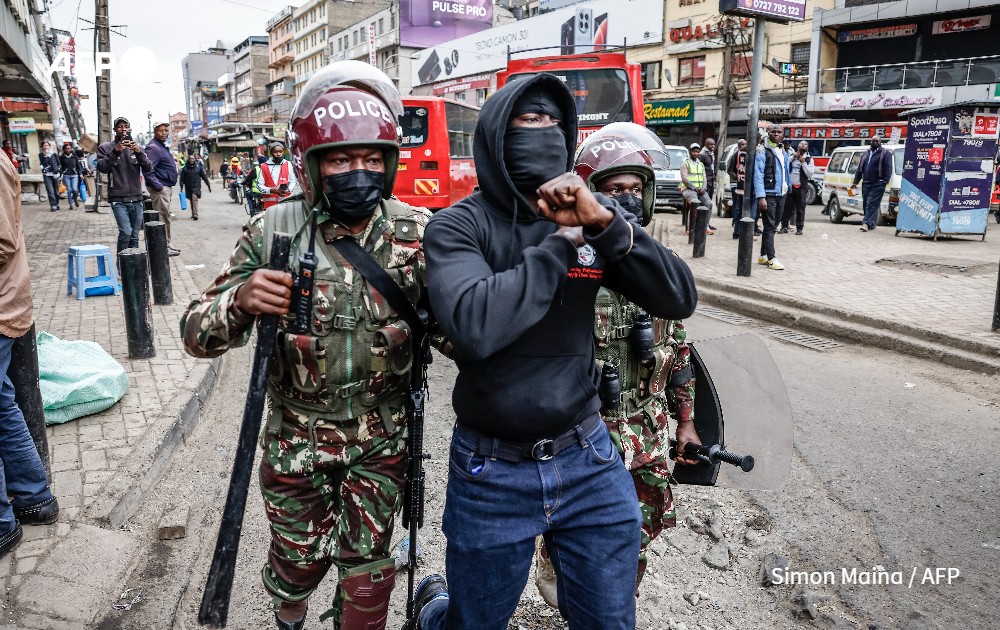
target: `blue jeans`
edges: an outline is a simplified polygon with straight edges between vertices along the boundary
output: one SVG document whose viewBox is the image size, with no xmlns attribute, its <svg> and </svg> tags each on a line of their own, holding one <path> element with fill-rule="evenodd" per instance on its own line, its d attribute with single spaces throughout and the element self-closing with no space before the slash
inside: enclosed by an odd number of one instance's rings
<svg viewBox="0 0 1000 630">
<path fill-rule="evenodd" d="M 80 181 L 78 175 L 63 175 L 63 182 L 67 189 L 67 202 L 70 208 L 73 208 L 74 202 L 78 204 L 80 201 L 79 186 Z"/>
<path fill-rule="evenodd" d="M 862 183 L 862 191 L 864 211 L 864 215 L 863 223 L 870 229 L 875 229 L 877 224 L 880 211 L 880 206 L 886 187 L 886 182 L 868 182 L 866 181 Z"/>
<path fill-rule="evenodd" d="M 505 630 L 525 587 L 538 535 L 543 535 L 557 574 L 557 589 L 560 611 L 572 629 L 633 630 L 635 623 L 635 580 L 640 541 L 641 517 L 633 483 L 602 421 L 586 435 L 578 429 L 577 442 L 548 461 L 527 460 L 517 463 L 476 455 L 472 438 L 458 426 L 453 434 L 443 527 L 447 539 L 446 566 L 450 600 L 437 600 L 422 611 L 420 625 L 423 629 L 476 630 Z"/>
<path fill-rule="evenodd" d="M 13 507 L 30 508 L 53 499 L 41 459 L 28 430 L 22 413 L 15 401 L 15 390 L 7 375 L 14 339 L 0 333 L 0 375 L 2 379 L 0 386 L 0 459 L 3 463 L 0 467 L 0 536 L 10 533 L 16 525 Z"/>
<path fill-rule="evenodd" d="M 113 212 L 119 231 L 117 242 L 117 253 L 127 248 L 138 248 L 139 233 L 142 227 L 143 213 L 143 201 L 129 202 L 115 202 L 111 203 Z"/>
<path fill-rule="evenodd" d="M 44 182 L 48 199 L 50 205 L 50 209 L 58 209 L 59 203 L 59 191 L 58 193 L 59 178 L 46 175 L 43 175 Z"/>
</svg>

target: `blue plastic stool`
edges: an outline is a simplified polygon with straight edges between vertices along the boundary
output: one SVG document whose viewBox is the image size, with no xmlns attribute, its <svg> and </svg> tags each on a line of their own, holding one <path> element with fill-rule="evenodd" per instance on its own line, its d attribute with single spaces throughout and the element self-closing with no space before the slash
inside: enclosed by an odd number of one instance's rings
<svg viewBox="0 0 1000 630">
<path fill-rule="evenodd" d="M 120 290 L 116 274 L 116 270 L 109 247 L 97 245 L 69 246 L 67 270 L 68 269 L 67 295 L 72 295 L 74 285 L 77 290 L 77 300 L 84 300 L 87 295 L 109 294 L 120 295 Z M 88 257 L 96 258 L 98 269 L 98 275 L 93 277 L 85 277 L 85 262 Z"/>
</svg>

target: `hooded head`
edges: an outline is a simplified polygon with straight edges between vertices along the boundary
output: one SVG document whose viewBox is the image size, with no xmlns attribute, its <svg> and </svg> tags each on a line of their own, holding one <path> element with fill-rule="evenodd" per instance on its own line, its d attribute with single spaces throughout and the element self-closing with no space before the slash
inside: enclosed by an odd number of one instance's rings
<svg viewBox="0 0 1000 630">
<path fill-rule="evenodd" d="M 535 217 L 536 213 L 527 200 L 542 183 L 572 169 L 577 130 L 577 116 L 573 98 L 567 87 L 555 76 L 543 73 L 509 83 L 488 99 L 480 113 L 474 140 L 474 154 L 480 187 L 486 197 L 495 208 L 509 208 L 512 198 L 517 201 L 517 213 L 527 217 Z M 551 119 L 559 120 L 558 124 L 551 126 Z"/>
</svg>

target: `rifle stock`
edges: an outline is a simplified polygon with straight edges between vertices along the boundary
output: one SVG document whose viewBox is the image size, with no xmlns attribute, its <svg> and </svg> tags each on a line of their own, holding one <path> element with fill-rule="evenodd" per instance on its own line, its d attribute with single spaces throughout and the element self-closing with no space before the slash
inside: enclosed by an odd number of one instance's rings
<svg viewBox="0 0 1000 630">
<path fill-rule="evenodd" d="M 219 628 L 226 627 L 229 605 L 248 490 L 264 408 L 266 386 L 278 323 L 278 315 L 263 315 L 258 318 L 256 347 L 253 362 L 253 368 L 228 492 L 212 562 L 202 599 L 198 617 L 199 624 Z M 269 270 L 285 270 L 288 264 L 292 236 L 282 233 L 274 233 L 269 260 Z"/>
</svg>

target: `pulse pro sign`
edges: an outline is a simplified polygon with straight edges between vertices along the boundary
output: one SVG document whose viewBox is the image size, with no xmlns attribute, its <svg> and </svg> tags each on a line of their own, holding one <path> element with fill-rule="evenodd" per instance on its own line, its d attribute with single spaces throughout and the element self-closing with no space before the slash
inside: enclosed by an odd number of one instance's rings
<svg viewBox="0 0 1000 630">
<path fill-rule="evenodd" d="M 455 16 L 453 17 L 481 18 L 485 19 L 490 17 L 490 12 L 486 7 L 464 3 L 464 2 L 441 0 L 433 0 L 431 4 L 431 10 L 436 13 Z"/>
</svg>

